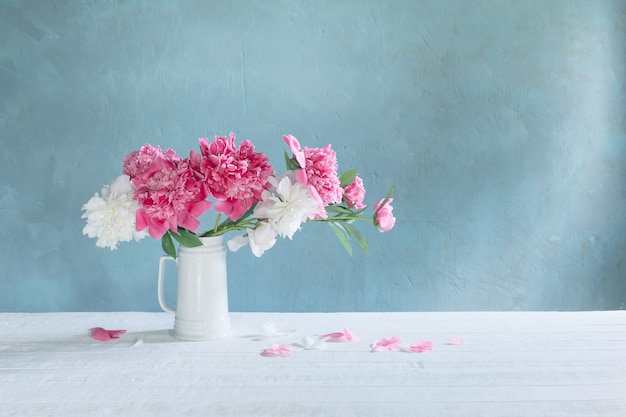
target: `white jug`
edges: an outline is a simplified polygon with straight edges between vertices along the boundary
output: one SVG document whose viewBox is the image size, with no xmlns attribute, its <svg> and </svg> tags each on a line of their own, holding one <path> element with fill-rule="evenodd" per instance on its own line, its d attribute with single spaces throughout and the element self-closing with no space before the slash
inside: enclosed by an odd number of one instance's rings
<svg viewBox="0 0 626 417">
<path fill-rule="evenodd" d="M 227 271 L 225 247 L 223 241 L 223 236 L 199 238 L 204 245 L 193 248 L 180 246 L 177 259 L 167 256 L 162 256 L 159 263 L 158 284 L 158 300 L 161 307 L 166 312 L 175 314 L 175 321 L 172 335 L 178 339 L 187 340 L 208 340 L 222 338 L 230 334 L 230 321 L 228 310 Z M 178 269 L 177 296 L 176 310 L 171 309 L 165 302 L 164 293 L 164 268 L 165 262 L 170 260 L 176 262 Z"/>
</svg>

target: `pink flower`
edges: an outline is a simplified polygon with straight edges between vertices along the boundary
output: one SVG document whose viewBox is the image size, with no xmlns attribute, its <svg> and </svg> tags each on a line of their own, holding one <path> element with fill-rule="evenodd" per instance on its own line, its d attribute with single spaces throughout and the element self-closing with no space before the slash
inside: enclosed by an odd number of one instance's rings
<svg viewBox="0 0 626 417">
<path fill-rule="evenodd" d="M 343 189 L 341 188 L 339 178 L 337 173 L 338 167 L 336 153 L 331 149 L 331 145 L 327 145 L 322 148 L 305 148 L 302 150 L 299 143 L 295 137 L 288 135 L 283 138 L 294 155 L 301 169 L 296 172 L 296 177 L 299 183 L 310 186 L 314 189 L 316 193 L 312 193 L 320 203 L 321 209 L 317 215 L 319 217 L 326 217 L 324 207 L 330 204 L 340 203 L 342 199 Z"/>
<path fill-rule="evenodd" d="M 416 353 L 420 353 L 432 350 L 433 348 L 433 343 L 429 341 L 420 341 L 410 345 L 406 348 L 402 350 L 404 350 L 408 352 Z"/>
<path fill-rule="evenodd" d="M 363 180 L 357 176 L 353 182 L 353 183 L 344 188 L 343 198 L 346 203 L 348 207 L 352 207 L 357 210 L 360 210 L 366 207 L 363 203 L 365 196 L 366 192 L 363 184 Z"/>
<path fill-rule="evenodd" d="M 391 230 L 394 226 L 396 220 L 392 213 L 393 207 L 390 205 L 394 198 L 389 198 L 381 208 L 381 204 L 386 200 L 384 199 L 375 204 L 374 207 L 375 216 L 374 221 L 375 225 L 380 232 L 386 232 Z"/>
<path fill-rule="evenodd" d="M 294 136 L 290 135 L 284 135 L 284 139 L 297 161 L 302 169 L 306 163 L 304 153 L 301 149 L 299 142 Z"/>
<path fill-rule="evenodd" d="M 145 144 L 140 150 L 132 152 L 126 155 L 123 161 L 123 174 L 128 175 L 131 179 L 131 180 L 138 176 L 143 174 L 150 166 L 155 159 L 162 157 L 173 160 L 179 160 L 179 158 L 172 149 L 165 150 L 165 153 L 161 151 L 160 147 L 154 147 L 149 144 Z"/>
<path fill-rule="evenodd" d="M 147 227 L 150 235 L 156 239 L 160 238 L 169 230 L 177 234 L 179 226 L 195 232 L 199 224 L 197 217 L 211 208 L 211 202 L 206 200 L 209 195 L 208 190 L 204 183 L 198 179 L 198 174 L 191 168 L 189 159 L 181 159 L 174 155 L 163 154 L 159 157 L 155 158 L 149 166 L 144 168 L 144 172 L 133 179 L 136 189 L 134 198 L 139 203 L 140 207 L 136 214 L 136 227 L 138 231 Z"/>
<path fill-rule="evenodd" d="M 271 357 L 286 357 L 291 355 L 291 350 L 288 345 L 278 344 L 273 344 L 271 348 L 263 350 L 261 353 L 262 356 Z"/>
<path fill-rule="evenodd" d="M 100 327 L 96 327 L 89 329 L 89 334 L 92 339 L 100 341 L 108 341 L 119 338 L 122 334 L 126 333 L 126 330 L 107 330 Z"/>
<path fill-rule="evenodd" d="M 218 136 L 210 144 L 206 138 L 200 138 L 201 160 L 194 151 L 190 157 L 194 164 L 200 163 L 199 170 L 212 196 L 218 200 L 215 207 L 217 212 L 226 214 L 231 220 L 236 221 L 255 203 L 261 199 L 261 194 L 269 185 L 267 179 L 274 171 L 267 158 L 263 153 L 255 152 L 254 146 L 250 141 L 246 140 L 241 143 L 239 149 L 235 144 L 235 134 L 230 132 L 230 137 Z"/>
<path fill-rule="evenodd" d="M 338 332 L 321 335 L 318 337 L 323 338 L 328 338 L 328 342 L 357 342 L 359 339 L 353 334 L 345 327 L 344 327 L 342 332 Z"/>
<path fill-rule="evenodd" d="M 372 352 L 385 351 L 390 351 L 398 349 L 400 341 L 399 336 L 396 335 L 389 339 L 384 338 L 377 341 L 372 345 Z"/>
</svg>

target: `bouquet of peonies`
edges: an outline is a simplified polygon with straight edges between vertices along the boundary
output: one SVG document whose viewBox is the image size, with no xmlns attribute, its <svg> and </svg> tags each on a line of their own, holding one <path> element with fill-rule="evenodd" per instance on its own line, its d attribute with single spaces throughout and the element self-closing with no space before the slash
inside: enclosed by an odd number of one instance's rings
<svg viewBox="0 0 626 417">
<path fill-rule="evenodd" d="M 233 132 L 229 137 L 217 136 L 211 143 L 205 138 L 199 139 L 199 152 L 191 151 L 189 158 L 182 158 L 170 149 L 163 151 L 148 144 L 124 157 L 122 174 L 82 206 L 87 223 L 82 233 L 97 240 L 96 246 L 116 249 L 119 242 L 139 240 L 147 235 L 162 240 L 163 251 L 176 258 L 175 241 L 187 247 L 201 246 L 199 237 L 218 236 L 231 231 L 245 232 L 228 241 L 228 247 L 234 251 L 249 244 L 254 255 L 258 257 L 275 245 L 278 236 L 292 238 L 303 222 L 312 221 L 325 222 L 331 227 L 347 251 L 351 254 L 350 238 L 354 238 L 367 253 L 367 244 L 358 229 L 353 224 L 355 220 L 371 221 L 380 232 L 390 231 L 395 223 L 392 208 L 391 192 L 374 205 L 372 217 L 363 216 L 367 207 L 364 203 L 365 189 L 356 169 L 347 171 L 339 176 L 336 155 L 329 144 L 322 148 L 301 148 L 297 139 L 291 135 L 283 136 L 293 156 L 285 152 L 286 172 L 278 177 L 265 154 L 255 151 L 254 145 L 247 139 L 237 146 Z M 214 228 L 198 235 L 198 217 L 213 207 L 217 214 Z"/>
</svg>

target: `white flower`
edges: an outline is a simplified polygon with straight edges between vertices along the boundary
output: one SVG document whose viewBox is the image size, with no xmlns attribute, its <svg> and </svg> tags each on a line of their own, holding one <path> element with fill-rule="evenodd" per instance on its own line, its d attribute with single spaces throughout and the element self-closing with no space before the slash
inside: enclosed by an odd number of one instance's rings
<svg viewBox="0 0 626 417">
<path fill-rule="evenodd" d="M 102 197 L 106 198 L 110 196 L 117 196 L 123 194 L 129 194 L 132 199 L 135 189 L 128 175 L 120 175 L 120 176 L 112 180 L 109 186 L 105 186 L 101 191 Z"/>
<path fill-rule="evenodd" d="M 91 238 L 97 238 L 96 247 L 108 247 L 112 250 L 117 249 L 117 243 L 133 240 L 139 240 L 147 235 L 146 230 L 138 232 L 135 229 L 135 213 L 139 207 L 138 203 L 133 199 L 134 188 L 127 175 L 123 175 L 113 180 L 109 186 L 103 188 L 99 197 L 97 193 L 81 208 L 86 212 L 81 217 L 87 219 L 87 223 L 83 230 L 83 234 Z"/>
<path fill-rule="evenodd" d="M 229 249 L 234 252 L 249 243 L 253 254 L 258 257 L 262 256 L 265 251 L 273 247 L 276 242 L 276 233 L 270 224 L 264 221 L 259 221 L 255 229 L 248 228 L 246 229 L 247 235 L 242 235 L 234 237 L 227 242 Z"/>
<path fill-rule="evenodd" d="M 237 251 L 241 248 L 249 243 L 249 239 L 247 235 L 240 235 L 234 237 L 227 242 L 228 247 L 232 252 L 236 252 Z"/>
<path fill-rule="evenodd" d="M 310 193 L 307 187 L 297 182 L 293 177 L 293 172 L 287 172 L 287 174 L 280 179 L 271 176 L 269 179 L 273 186 L 270 190 L 265 190 L 262 194 L 262 200 L 256 207 L 253 213 L 253 217 L 261 219 L 266 219 L 276 232 L 283 237 L 287 236 L 291 239 L 295 232 L 299 229 L 301 224 L 307 220 L 310 216 L 318 211 L 318 202 Z"/>
<path fill-rule="evenodd" d="M 262 221 L 257 224 L 256 229 L 247 229 L 248 236 L 251 249 L 254 255 L 258 257 L 262 256 L 263 252 L 273 247 L 276 242 L 276 233 L 269 223 Z"/>
</svg>

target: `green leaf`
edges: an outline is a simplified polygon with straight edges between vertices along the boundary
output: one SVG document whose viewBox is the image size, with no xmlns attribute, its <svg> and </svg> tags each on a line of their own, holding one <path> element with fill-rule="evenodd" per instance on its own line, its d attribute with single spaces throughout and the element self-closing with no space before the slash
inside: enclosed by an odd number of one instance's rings
<svg viewBox="0 0 626 417">
<path fill-rule="evenodd" d="M 345 171 L 339 178 L 340 182 L 340 186 L 343 188 L 348 186 L 352 184 L 354 181 L 358 173 L 358 169 L 353 169 L 351 170 Z"/>
<path fill-rule="evenodd" d="M 368 250 L 368 246 L 365 239 L 360 232 L 357 227 L 350 223 L 343 223 L 342 226 L 352 235 L 362 248 L 366 254 L 369 254 Z"/>
<path fill-rule="evenodd" d="M 352 256 L 352 248 L 349 242 L 349 234 L 346 229 L 341 226 L 341 225 L 337 223 L 329 222 L 328 224 L 339 239 L 343 246 L 350 256 Z"/>
<path fill-rule="evenodd" d="M 202 243 L 198 237 L 192 232 L 184 228 L 180 227 L 178 229 L 179 234 L 171 233 L 171 234 L 181 245 L 192 248 L 195 247 L 202 246 Z"/>
<path fill-rule="evenodd" d="M 214 230 L 207 232 L 202 235 L 203 237 L 212 236 L 216 236 L 224 233 L 223 230 L 237 227 L 241 223 L 248 220 L 255 208 L 258 203 L 254 203 L 236 222 L 228 218 L 216 226 Z"/>
<path fill-rule="evenodd" d="M 327 212 L 331 212 L 347 214 L 351 214 L 354 212 L 351 210 L 343 206 L 337 205 L 330 205 L 325 208 Z"/>
<path fill-rule="evenodd" d="M 284 156 L 286 164 L 286 170 L 293 170 L 301 168 L 295 159 L 295 158 L 292 159 L 287 152 L 288 151 L 284 151 Z"/>
<path fill-rule="evenodd" d="M 162 246 L 163 251 L 168 255 L 175 259 L 176 259 L 176 249 L 172 240 L 169 229 L 164 235 L 163 235 L 161 244 Z"/>
</svg>

